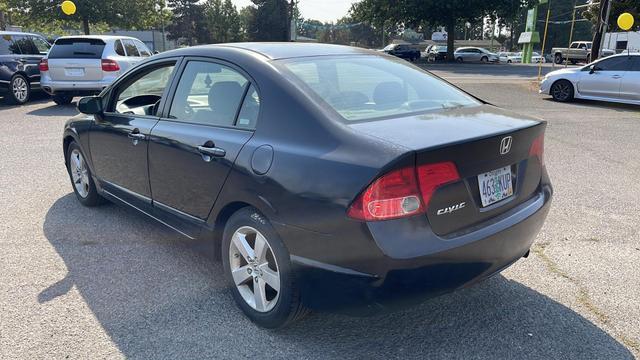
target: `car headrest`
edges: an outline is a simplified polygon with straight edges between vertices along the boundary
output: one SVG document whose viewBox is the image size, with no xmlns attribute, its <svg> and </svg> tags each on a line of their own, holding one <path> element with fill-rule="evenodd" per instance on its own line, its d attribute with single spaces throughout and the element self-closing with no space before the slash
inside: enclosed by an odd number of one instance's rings
<svg viewBox="0 0 640 360">
<path fill-rule="evenodd" d="M 407 97 L 406 92 L 401 83 L 397 82 L 389 81 L 391 82 L 383 82 L 377 85 L 374 90 L 373 95 L 373 100 L 376 105 L 380 106 L 399 105 L 407 101 Z"/>
<path fill-rule="evenodd" d="M 221 81 L 213 84 L 209 90 L 208 99 L 211 110 L 221 117 L 227 117 L 229 116 L 234 117 L 237 109 L 242 98 L 243 92 L 243 87 L 238 82 L 232 81 Z"/>
</svg>

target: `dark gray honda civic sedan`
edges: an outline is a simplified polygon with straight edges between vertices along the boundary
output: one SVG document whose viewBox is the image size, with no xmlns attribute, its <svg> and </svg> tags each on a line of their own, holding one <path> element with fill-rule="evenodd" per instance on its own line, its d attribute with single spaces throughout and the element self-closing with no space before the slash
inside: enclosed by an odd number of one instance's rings
<svg viewBox="0 0 640 360">
<path fill-rule="evenodd" d="M 82 205 L 95 207 L 106 199 L 135 209 L 187 237 L 213 243 L 238 306 L 254 322 L 268 328 L 281 327 L 303 316 L 309 308 L 339 311 L 375 310 L 428 298 L 472 284 L 497 273 L 527 254 L 548 212 L 552 190 L 543 159 L 544 122 L 499 109 L 402 60 L 376 52 L 344 46 L 283 43 L 239 43 L 186 48 L 153 56 L 126 73 L 97 96 L 80 99 L 78 106 L 82 114 L 68 121 L 64 131 L 64 155 L 74 192 Z"/>
</svg>

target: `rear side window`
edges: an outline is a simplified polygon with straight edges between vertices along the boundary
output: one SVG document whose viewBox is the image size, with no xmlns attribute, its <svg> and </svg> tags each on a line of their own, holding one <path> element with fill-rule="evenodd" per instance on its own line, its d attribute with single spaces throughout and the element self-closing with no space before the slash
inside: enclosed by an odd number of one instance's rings
<svg viewBox="0 0 640 360">
<path fill-rule="evenodd" d="M 102 58 L 103 51 L 106 44 L 103 40 L 99 39 L 79 38 L 65 38 L 61 39 L 57 39 L 49 53 L 48 58 L 52 59 L 67 58 L 98 59 Z"/>
<path fill-rule="evenodd" d="M 134 41 L 128 40 L 123 40 L 123 41 L 127 56 L 134 57 L 138 57 L 141 55 L 140 54 L 137 48 L 133 42 Z"/>
<path fill-rule="evenodd" d="M 49 50 L 51 46 L 47 41 L 42 38 L 38 36 L 30 36 L 30 37 L 38 52 L 43 55 L 47 53 Z"/>
<path fill-rule="evenodd" d="M 116 40 L 114 45 L 114 49 L 117 55 L 123 56 L 127 56 L 126 55 L 123 44 L 122 43 L 120 40 Z"/>
<path fill-rule="evenodd" d="M 20 53 L 26 55 L 39 55 L 40 53 L 30 37 L 25 35 L 18 35 L 13 37 L 15 43 L 18 47 L 20 49 Z"/>
<path fill-rule="evenodd" d="M 13 40 L 13 37 L 10 35 L 4 35 L 0 36 L 0 55 L 4 55 L 19 54 L 20 50 L 17 45 Z"/>
<path fill-rule="evenodd" d="M 138 49 L 141 56 L 143 57 L 147 57 L 151 56 L 151 54 L 149 50 L 145 44 L 142 41 L 136 40 L 134 41 Z"/>
<path fill-rule="evenodd" d="M 180 79 L 171 107 L 169 117 L 176 120 L 180 121 L 219 126 L 234 126 L 236 117 L 249 83 L 245 77 L 231 68 L 217 63 L 194 61 L 189 61 Z M 247 109 L 247 121 L 243 121 L 243 127 L 249 126 L 252 121 Z"/>
</svg>

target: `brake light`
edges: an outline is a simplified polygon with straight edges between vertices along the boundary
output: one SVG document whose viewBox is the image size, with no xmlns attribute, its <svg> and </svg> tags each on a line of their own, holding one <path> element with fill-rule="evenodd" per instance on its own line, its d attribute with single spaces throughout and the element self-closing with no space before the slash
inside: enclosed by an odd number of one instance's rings
<svg viewBox="0 0 640 360">
<path fill-rule="evenodd" d="M 413 166 L 391 171 L 377 179 L 362 193 L 356 199 L 349 208 L 347 213 L 349 217 L 359 220 L 372 221 L 387 220 L 410 216 L 425 212 L 428 204 L 434 192 L 438 187 L 450 182 L 460 179 L 455 165 L 450 162 L 420 165 L 417 168 Z"/>
<path fill-rule="evenodd" d="M 417 167 L 417 173 L 419 181 L 421 193 L 425 208 L 427 208 L 430 201 L 434 193 L 437 188 L 446 184 L 457 181 L 460 179 L 456 166 L 453 162 L 440 162 L 442 163 L 427 164 L 421 165 Z"/>
<path fill-rule="evenodd" d="M 542 134 L 534 140 L 530 148 L 529 156 L 535 156 L 539 158 L 542 167 L 543 165 L 544 167 L 544 134 Z"/>
<path fill-rule="evenodd" d="M 102 59 L 101 62 L 101 66 L 103 71 L 109 72 L 118 71 L 120 70 L 119 64 L 114 60 L 110 59 Z"/>
<path fill-rule="evenodd" d="M 47 71 L 49 70 L 48 63 L 48 59 L 45 58 L 41 60 L 39 64 L 39 70 L 42 72 Z"/>
</svg>

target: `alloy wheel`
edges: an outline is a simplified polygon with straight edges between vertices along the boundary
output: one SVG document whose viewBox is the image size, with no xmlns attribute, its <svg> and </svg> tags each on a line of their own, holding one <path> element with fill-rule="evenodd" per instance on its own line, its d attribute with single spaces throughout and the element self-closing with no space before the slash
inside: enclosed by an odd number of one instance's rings
<svg viewBox="0 0 640 360">
<path fill-rule="evenodd" d="M 235 231 L 231 238 L 229 249 L 229 262 L 231 274 L 238 291 L 246 303 L 258 312 L 267 312 L 273 309 L 279 299 L 281 281 L 279 269 L 272 250 L 266 238 L 255 228 L 248 226 L 243 226 Z"/>
<path fill-rule="evenodd" d="M 69 168 L 74 186 L 77 192 L 82 198 L 86 198 L 89 193 L 89 177 L 88 170 L 86 164 L 82 155 L 78 149 L 74 149 L 70 155 Z"/>
<path fill-rule="evenodd" d="M 556 99 L 560 101 L 565 101 L 569 99 L 570 98 L 571 90 L 570 85 L 562 80 L 562 82 L 555 83 L 552 90 L 552 96 Z"/>
<path fill-rule="evenodd" d="M 28 85 L 24 78 L 20 77 L 16 77 L 12 82 L 12 91 L 15 98 L 17 100 L 22 103 L 26 101 L 28 96 Z"/>
</svg>

